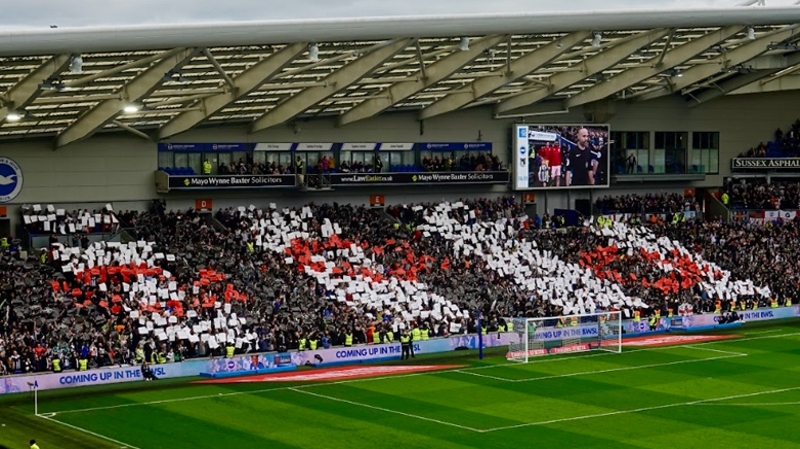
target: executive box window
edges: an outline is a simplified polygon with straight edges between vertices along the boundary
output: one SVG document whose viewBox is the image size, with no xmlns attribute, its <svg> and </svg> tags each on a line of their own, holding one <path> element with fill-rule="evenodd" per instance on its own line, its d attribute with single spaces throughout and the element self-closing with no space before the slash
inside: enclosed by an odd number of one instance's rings
<svg viewBox="0 0 800 449">
<path fill-rule="evenodd" d="M 654 159 L 653 164 L 655 173 L 686 173 L 686 167 L 688 143 L 688 132 L 655 132 Z"/>
<path fill-rule="evenodd" d="M 371 173 L 387 171 L 387 165 L 383 159 L 381 161 L 381 170 L 376 170 L 376 159 L 379 155 L 375 150 L 361 151 L 357 151 L 340 151 L 340 160 L 339 171 L 346 173 Z"/>
<path fill-rule="evenodd" d="M 212 166 L 218 167 L 218 173 L 229 173 L 232 171 L 229 169 L 232 159 L 232 153 L 218 153 L 217 158 L 217 163 L 215 164 L 211 160 Z M 224 166 L 226 168 L 221 168 Z"/>
<path fill-rule="evenodd" d="M 253 160 L 254 164 L 264 166 L 266 173 L 275 174 L 283 173 L 287 167 L 293 168 L 292 153 L 289 151 L 253 151 Z"/>
<path fill-rule="evenodd" d="M 691 173 L 715 174 L 719 174 L 719 132 L 693 132 L 692 137 L 691 164 Z"/>
<path fill-rule="evenodd" d="M 381 152 L 381 157 L 384 158 L 388 157 L 389 164 L 384 163 L 384 170 L 388 164 L 390 171 L 398 172 L 396 171 L 410 171 L 415 167 L 414 152 L 412 151 L 392 151 L 388 152 Z"/>
<path fill-rule="evenodd" d="M 158 166 L 161 168 L 171 168 L 175 167 L 174 162 L 174 153 L 170 152 L 158 152 Z"/>
<path fill-rule="evenodd" d="M 202 153 L 192 152 L 159 152 L 158 159 L 159 167 L 163 169 L 180 169 L 197 173 L 201 173 L 202 167 L 203 157 Z"/>
<path fill-rule="evenodd" d="M 615 170 L 617 174 L 624 174 L 645 173 L 649 171 L 650 161 L 650 132 L 644 131 L 618 131 L 611 133 L 611 147 L 614 158 Z"/>
</svg>

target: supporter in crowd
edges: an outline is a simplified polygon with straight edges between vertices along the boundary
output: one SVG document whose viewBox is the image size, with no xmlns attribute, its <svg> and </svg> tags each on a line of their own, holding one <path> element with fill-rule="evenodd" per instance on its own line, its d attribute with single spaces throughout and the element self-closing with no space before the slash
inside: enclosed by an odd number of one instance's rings
<svg viewBox="0 0 800 449">
<path fill-rule="evenodd" d="M 760 142 L 756 147 L 752 147 L 747 151 L 740 154 L 739 157 L 745 157 L 752 158 L 765 157 L 767 150 L 767 146 L 764 142 Z"/>
<path fill-rule="evenodd" d="M 751 147 L 748 151 L 740 153 L 739 157 L 755 158 L 764 157 L 796 157 L 800 156 L 800 119 L 797 119 L 789 128 L 785 134 L 779 127 L 774 134 L 774 140 L 768 143 L 760 142 L 757 146 Z"/>
<path fill-rule="evenodd" d="M 98 209 L 69 210 L 50 205 L 43 207 L 39 205 L 23 206 L 22 213 L 23 223 L 27 231 L 33 235 L 49 234 L 68 235 L 80 239 L 83 234 L 115 232 L 119 227 L 117 216 L 105 207 Z"/>
<path fill-rule="evenodd" d="M 459 158 L 457 153 L 442 153 L 441 155 L 429 156 L 423 157 L 422 166 L 425 171 L 434 172 L 461 171 L 499 171 L 503 169 L 499 159 L 496 155 L 492 155 L 480 153 L 479 155 L 463 153 Z"/>
<path fill-rule="evenodd" d="M 696 211 L 699 205 L 695 197 L 687 197 L 682 194 L 672 194 L 660 193 L 658 194 L 649 194 L 641 195 L 635 194 L 615 196 L 605 196 L 596 200 L 596 207 L 603 214 L 626 214 L 631 213 L 635 214 L 644 213 L 673 213 L 689 211 Z"/>
<path fill-rule="evenodd" d="M 614 276 L 624 295 L 639 298 L 664 315 L 688 303 L 697 312 L 717 310 L 719 301 L 681 271 L 668 275 L 646 252 L 605 249 L 609 239 L 584 227 L 539 229 L 538 223 L 552 223 L 551 217 L 530 218 L 513 198 L 461 200 L 458 208 L 433 204 L 391 206 L 385 211 L 358 206 L 332 204 L 296 209 L 229 208 L 207 216 L 195 211 L 167 211 L 164 202 L 155 202 L 148 213 L 122 212 L 118 217 L 137 241 L 128 246 L 95 246 L 73 250 L 67 245 L 54 245 L 46 264 L 33 257 L 20 261 L 7 247 L 0 258 L 0 371 L 15 373 L 78 369 L 121 364 L 132 365 L 168 363 L 194 357 L 224 356 L 226 343 L 155 333 L 151 325 L 164 329 L 184 324 L 188 329 L 219 319 L 220 310 L 237 353 L 270 351 L 397 341 L 402 329 L 418 328 L 429 337 L 476 331 L 475 311 L 482 310 L 490 329 L 497 329 L 503 317 L 559 315 L 566 310 L 537 290 L 523 289 L 513 275 L 494 268 L 481 251 L 455 251 L 453 240 L 446 230 L 428 231 L 432 217 L 443 217 L 460 227 L 503 228 L 507 254 L 513 255 L 519 243 L 533 241 L 554 260 L 591 269 L 598 276 Z M 782 305 L 797 297 L 800 264 L 793 241 L 800 232 L 796 222 L 763 229 L 717 223 L 675 222 L 650 224 L 652 232 L 680 242 L 707 260 L 731 271 L 733 279 L 753 279 L 769 287 Z M 310 274 L 303 265 L 329 264 L 332 270 L 346 271 L 356 251 L 371 262 L 359 276 L 394 277 L 419 284 L 428 299 L 419 304 L 428 314 L 409 319 L 410 304 L 398 302 L 399 308 L 383 308 L 356 302 L 356 291 L 346 292 L 346 300 L 339 300 L 335 287 Z M 765 300 L 752 292 L 724 302 L 722 308 L 766 306 Z M 437 296 L 451 300 L 459 315 L 434 317 Z M 269 246 L 285 232 L 296 234 L 286 251 L 275 251 Z M 295 232 L 271 223 L 300 215 L 304 226 Z M 601 204 L 647 204 L 647 197 L 631 200 L 604 199 Z M 614 257 L 592 260 L 599 250 L 614 251 Z M 577 281 L 567 295 L 585 290 L 584 280 Z M 335 238 L 324 231 L 336 223 L 335 240 L 345 244 L 331 247 Z M 674 208 L 687 207 L 685 200 L 673 197 Z M 138 262 L 125 265 L 114 260 L 127 258 Z M 527 263 L 535 279 L 540 268 Z M 142 288 L 127 300 L 134 285 Z M 95 268 L 80 265 L 96 259 Z M 259 235 L 260 228 L 272 230 Z"/>
<path fill-rule="evenodd" d="M 293 167 L 288 164 L 285 166 L 274 161 L 269 163 L 254 163 L 248 155 L 247 162 L 241 159 L 237 162 L 232 162 L 228 164 L 219 164 L 218 171 L 218 175 L 278 175 L 293 174 Z"/>
<path fill-rule="evenodd" d="M 374 173 L 375 171 L 371 164 L 358 161 L 349 162 L 345 161 L 341 161 L 339 169 L 339 172 L 344 173 Z"/>
<path fill-rule="evenodd" d="M 800 184 L 796 181 L 785 181 L 773 180 L 769 182 L 765 179 L 744 179 L 740 180 L 728 178 L 722 190 L 728 194 L 731 207 L 737 209 L 780 210 L 793 210 L 800 209 Z"/>
</svg>

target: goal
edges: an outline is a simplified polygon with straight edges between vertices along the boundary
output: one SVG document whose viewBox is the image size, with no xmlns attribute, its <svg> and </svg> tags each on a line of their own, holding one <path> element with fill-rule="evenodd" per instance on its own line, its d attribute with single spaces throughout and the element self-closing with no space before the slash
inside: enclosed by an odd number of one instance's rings
<svg viewBox="0 0 800 449">
<path fill-rule="evenodd" d="M 527 362 L 533 357 L 556 354 L 596 350 L 620 353 L 622 349 L 621 341 L 622 335 L 622 317 L 619 311 L 554 317 L 530 318 L 517 318 L 511 319 L 513 326 L 507 356 L 508 361 Z"/>
</svg>

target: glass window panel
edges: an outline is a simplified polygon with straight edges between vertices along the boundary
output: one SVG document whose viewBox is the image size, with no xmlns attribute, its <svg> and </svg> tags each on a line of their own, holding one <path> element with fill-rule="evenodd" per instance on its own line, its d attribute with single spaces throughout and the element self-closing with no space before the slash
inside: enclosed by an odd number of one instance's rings
<svg viewBox="0 0 800 449">
<path fill-rule="evenodd" d="M 676 137 L 674 133 L 670 132 L 665 134 L 665 148 L 672 148 L 676 147 Z"/>
<path fill-rule="evenodd" d="M 676 133 L 676 148 L 681 148 L 679 149 L 686 150 L 688 147 L 688 133 L 684 132 L 678 132 L 680 133 Z M 685 154 L 684 152 L 683 162 L 685 163 Z"/>
<path fill-rule="evenodd" d="M 204 155 L 211 165 L 211 174 L 217 174 L 219 173 L 218 166 L 218 155 L 215 153 L 207 153 Z"/>
<path fill-rule="evenodd" d="M 388 153 L 374 153 L 374 157 L 379 157 L 382 163 L 382 167 L 380 171 L 381 172 L 388 172 L 390 163 L 389 162 L 390 158 Z M 376 168 L 374 172 L 379 172 Z"/>
<path fill-rule="evenodd" d="M 202 173 L 202 165 L 203 161 L 202 157 L 202 153 L 188 153 L 188 167 L 194 170 L 194 172 L 199 174 Z"/>
<path fill-rule="evenodd" d="M 175 158 L 174 159 L 175 163 L 175 167 L 183 168 L 188 166 L 188 157 L 187 153 L 174 153 Z"/>
<path fill-rule="evenodd" d="M 656 132 L 655 135 L 655 147 L 659 149 L 661 149 L 665 148 L 665 133 L 663 132 Z"/>
<path fill-rule="evenodd" d="M 396 169 L 398 165 L 405 165 L 405 164 L 402 157 L 402 152 L 390 152 L 389 155 L 390 167 L 391 165 L 392 169 Z"/>
<path fill-rule="evenodd" d="M 246 159 L 247 154 L 246 152 L 236 151 L 238 152 L 233 152 L 231 153 L 232 161 L 236 162 L 238 165 L 240 161 L 246 163 L 247 159 L 247 157 Z"/>
<path fill-rule="evenodd" d="M 158 166 L 162 168 L 170 168 L 174 167 L 174 152 L 158 152 Z"/>
<path fill-rule="evenodd" d="M 626 132 L 625 135 L 625 148 L 628 149 L 637 149 L 637 137 L 635 132 Z"/>
<path fill-rule="evenodd" d="M 420 156 L 421 160 L 424 160 L 425 158 L 432 159 L 433 157 L 432 152 L 430 151 L 422 151 L 421 153 L 420 151 Z"/>
<path fill-rule="evenodd" d="M 288 167 L 292 167 L 291 166 L 293 162 L 292 153 L 288 152 L 283 152 L 279 153 L 279 161 L 280 165 L 284 166 L 284 168 Z"/>
<path fill-rule="evenodd" d="M 641 167 L 643 172 L 647 173 L 650 164 L 649 157 L 649 150 L 644 149 L 636 151 L 637 165 Z"/>
<path fill-rule="evenodd" d="M 261 151 L 256 151 L 258 152 L 253 152 L 253 162 L 256 164 L 265 164 L 267 161 L 267 152 Z"/>
<path fill-rule="evenodd" d="M 623 140 L 624 133 L 617 131 L 613 131 L 612 130 L 610 139 L 615 142 L 615 143 L 611 145 L 615 145 L 619 148 L 625 148 L 625 144 Z"/>
<path fill-rule="evenodd" d="M 653 154 L 654 158 L 653 163 L 655 173 L 665 173 L 665 164 L 666 150 L 662 149 L 656 149 Z"/>
<path fill-rule="evenodd" d="M 229 170 L 229 168 L 231 160 L 231 154 L 229 153 L 219 153 L 218 156 L 218 166 L 226 166 L 226 170 L 230 171 Z"/>
<path fill-rule="evenodd" d="M 708 151 L 709 155 L 708 161 L 708 165 L 706 169 L 706 173 L 710 173 L 717 174 L 719 173 L 719 149 L 712 149 Z"/>
<path fill-rule="evenodd" d="M 364 163 L 368 160 L 366 156 L 370 153 L 360 152 L 352 152 L 352 161 L 355 162 Z"/>
<path fill-rule="evenodd" d="M 702 173 L 705 171 L 705 167 L 707 163 L 707 154 L 705 150 L 701 150 L 693 149 L 691 153 L 691 159 L 690 164 L 689 171 L 693 173 Z"/>
</svg>

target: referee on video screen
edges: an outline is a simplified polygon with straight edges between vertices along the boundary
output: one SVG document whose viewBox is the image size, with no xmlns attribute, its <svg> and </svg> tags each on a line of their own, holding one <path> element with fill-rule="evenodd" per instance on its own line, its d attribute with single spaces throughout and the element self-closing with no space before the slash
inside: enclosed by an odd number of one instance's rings
<svg viewBox="0 0 800 449">
<path fill-rule="evenodd" d="M 567 186 L 595 185 L 595 174 L 598 168 L 599 164 L 596 156 L 596 152 L 589 140 L 589 131 L 585 128 L 580 128 L 575 135 L 575 139 L 576 147 L 569 150 L 567 161 L 567 165 L 566 182 Z"/>
</svg>

